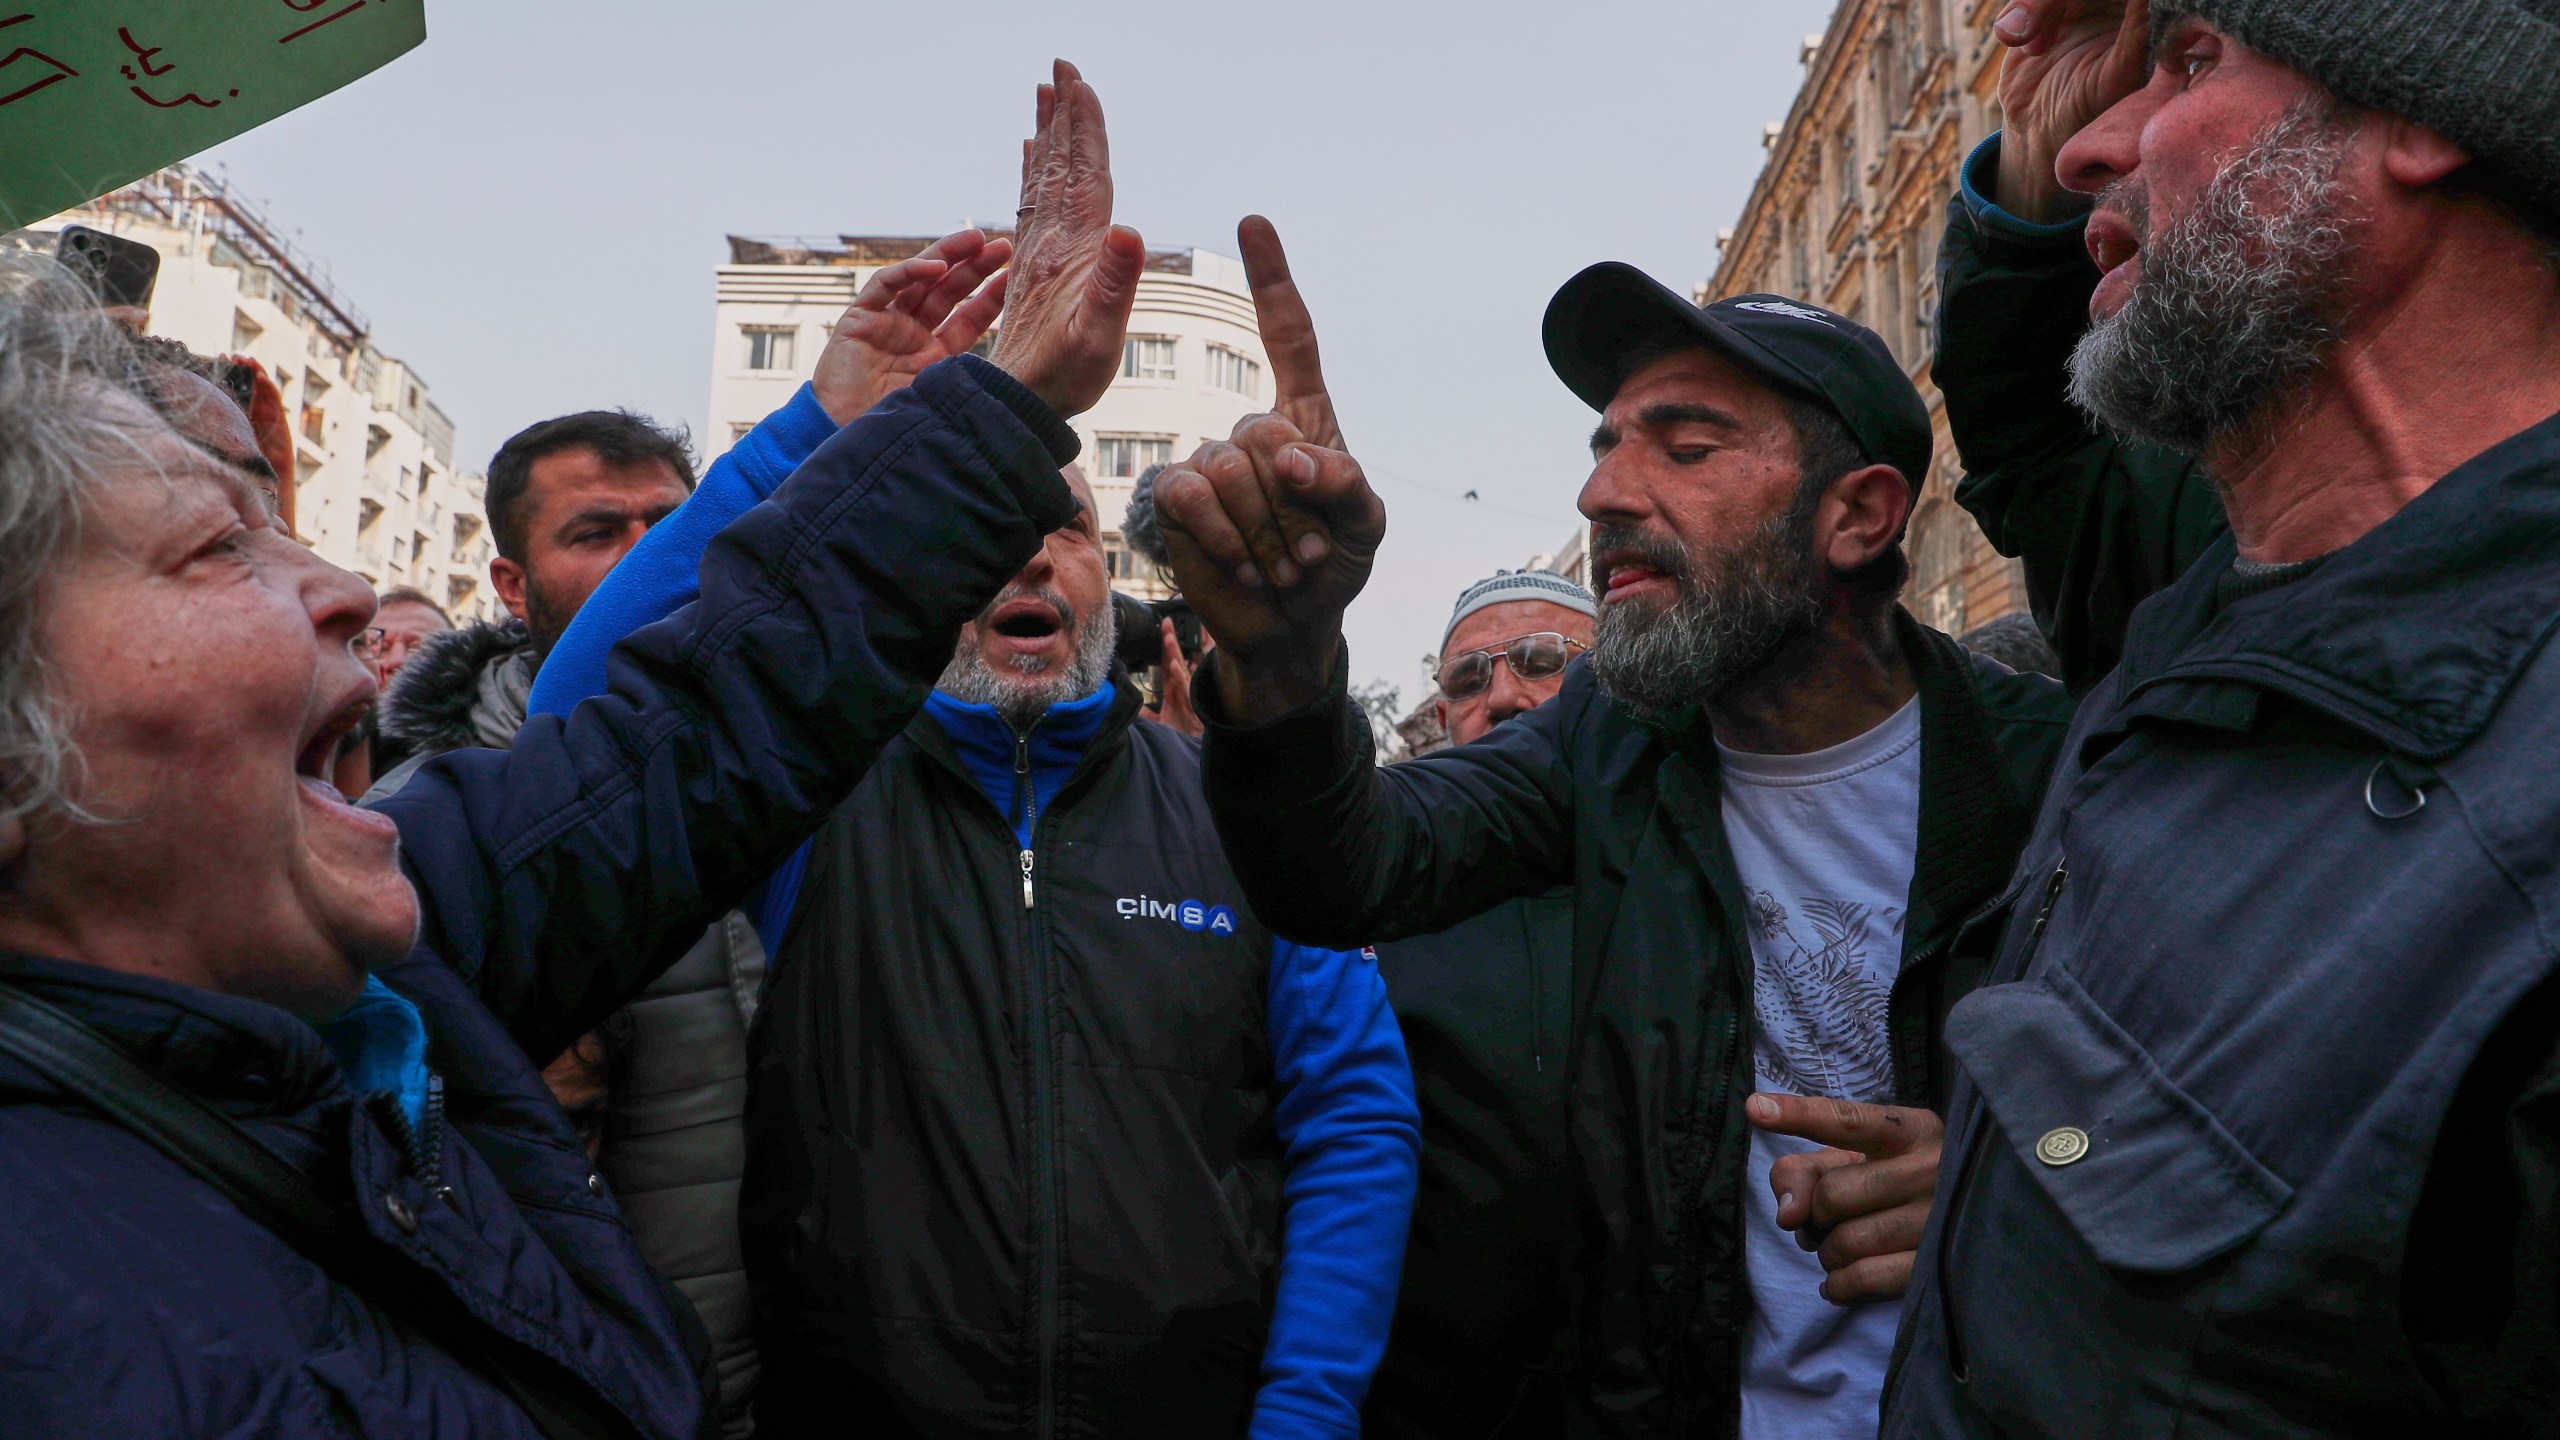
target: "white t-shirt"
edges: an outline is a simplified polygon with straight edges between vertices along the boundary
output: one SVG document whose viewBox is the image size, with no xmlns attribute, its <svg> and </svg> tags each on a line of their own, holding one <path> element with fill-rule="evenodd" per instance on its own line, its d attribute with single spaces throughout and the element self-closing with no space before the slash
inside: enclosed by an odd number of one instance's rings
<svg viewBox="0 0 2560 1440">
<path fill-rule="evenodd" d="M 1890 991 L 1899 972 L 1907 899 L 1915 868 L 1920 780 L 1920 712 L 1916 698 L 1884 723 L 1840 746 L 1807 755 L 1755 755 L 1719 748 L 1723 778 L 1722 816 L 1746 900 L 1754 967 L 1756 1086 L 1767 1091 L 1875 1102 L 1889 1098 L 1893 1081 L 1886 1018 Z M 1808 1440 L 1873 1435 L 1899 1313 L 1890 1303 L 1837 1308 L 1817 1293 L 1825 1271 L 1778 1224 L 1768 1176 L 1778 1156 L 1821 1147 L 1754 1129 L 1744 1204 L 1746 1258 L 1756 1312 L 1743 1349 L 1741 1432 L 1743 1440 Z"/>
</svg>

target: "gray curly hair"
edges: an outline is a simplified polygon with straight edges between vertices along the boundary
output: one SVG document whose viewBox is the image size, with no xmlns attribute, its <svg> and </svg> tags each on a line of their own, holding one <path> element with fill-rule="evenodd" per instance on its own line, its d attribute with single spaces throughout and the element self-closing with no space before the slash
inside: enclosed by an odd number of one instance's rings
<svg viewBox="0 0 2560 1440">
<path fill-rule="evenodd" d="M 154 398 L 134 343 L 99 313 L 94 295 L 50 257 L 0 254 L 0 824 L 46 813 L 85 814 L 71 796 L 79 762 L 38 641 L 48 585 L 77 540 L 89 485 L 106 463 L 130 459 L 149 439 L 133 415 L 98 403 L 103 393 L 124 393 L 152 405 Z"/>
</svg>

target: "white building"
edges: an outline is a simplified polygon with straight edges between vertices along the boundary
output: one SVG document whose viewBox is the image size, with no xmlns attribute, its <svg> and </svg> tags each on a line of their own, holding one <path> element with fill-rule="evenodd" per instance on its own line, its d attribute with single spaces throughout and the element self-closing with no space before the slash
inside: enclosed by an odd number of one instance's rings
<svg viewBox="0 0 2560 1440">
<path fill-rule="evenodd" d="M 1139 284 L 1120 378 L 1095 408 L 1073 422 L 1084 445 L 1080 462 L 1095 489 L 1114 588 L 1149 598 L 1169 593 L 1165 580 L 1121 541 L 1121 526 L 1135 478 L 1150 465 L 1186 458 L 1206 439 L 1227 437 L 1237 419 L 1270 406 L 1269 380 L 1242 264 L 1231 257 L 1197 249 L 1152 251 Z M 873 271 L 922 251 L 934 237 L 846 236 L 822 240 L 769 240 L 730 236 L 731 263 L 718 268 L 708 450 L 724 449 L 785 401 L 810 374 L 830 328 Z"/>
<path fill-rule="evenodd" d="M 321 270 L 219 180 L 179 164 L 33 227 L 24 241 L 51 248 L 49 233 L 74 223 L 148 243 L 162 256 L 148 329 L 206 355 L 247 355 L 277 381 L 295 433 L 294 521 L 298 539 L 379 590 L 408 585 L 435 597 L 462 623 L 503 611 L 484 576 L 493 548 L 482 510 L 483 479 L 454 465 L 452 426 L 414 370 L 375 347 L 366 317 L 333 288 Z"/>
</svg>

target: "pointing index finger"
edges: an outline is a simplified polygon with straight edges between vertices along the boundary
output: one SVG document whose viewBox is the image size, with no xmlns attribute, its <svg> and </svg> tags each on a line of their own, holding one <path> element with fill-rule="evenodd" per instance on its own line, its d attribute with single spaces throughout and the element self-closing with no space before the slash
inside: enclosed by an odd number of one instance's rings
<svg viewBox="0 0 2560 1440">
<path fill-rule="evenodd" d="M 1940 1133 L 1936 1117 L 1928 1111 L 1812 1097 L 1758 1093 L 1746 1103 L 1746 1115 L 1756 1128 L 1874 1157 L 1902 1153 Z"/>
<path fill-rule="evenodd" d="M 1277 230 L 1267 218 L 1252 214 L 1240 223 L 1238 237 L 1266 355 L 1272 366 L 1275 389 L 1275 409 L 1293 419 L 1310 442 L 1332 449 L 1345 448 L 1322 375 L 1317 340 L 1311 317 L 1292 276 Z"/>
</svg>

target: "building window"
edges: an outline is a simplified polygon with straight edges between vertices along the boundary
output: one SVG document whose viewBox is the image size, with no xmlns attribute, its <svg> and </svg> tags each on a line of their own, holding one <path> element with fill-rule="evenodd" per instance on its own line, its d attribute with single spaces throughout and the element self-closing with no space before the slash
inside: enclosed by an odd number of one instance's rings
<svg viewBox="0 0 2560 1440">
<path fill-rule="evenodd" d="M 796 328 L 785 326 L 743 326 L 742 330 L 746 339 L 746 368 L 755 371 L 789 371 L 795 367 Z"/>
<path fill-rule="evenodd" d="M 1258 398 L 1261 367 L 1259 362 L 1241 353 L 1223 346 L 1212 345 L 1208 348 L 1209 380 L 1213 386 L 1251 398 Z"/>
<path fill-rule="evenodd" d="M 1140 583 L 1153 581 L 1157 576 L 1157 568 L 1151 560 L 1132 549 L 1120 534 L 1106 532 L 1102 538 L 1107 577 L 1115 583 Z"/>
<path fill-rule="evenodd" d="M 1172 380 L 1177 378 L 1176 361 L 1176 342 L 1174 338 L 1134 336 L 1125 342 L 1122 377 L 1144 380 Z"/>
<path fill-rule="evenodd" d="M 1173 436 L 1097 436 L 1096 456 L 1098 471 L 1097 478 L 1133 479 L 1150 466 L 1171 463 Z"/>
<path fill-rule="evenodd" d="M 734 446 L 748 436 L 755 429 L 755 421 L 730 422 L 730 443 Z"/>
</svg>

